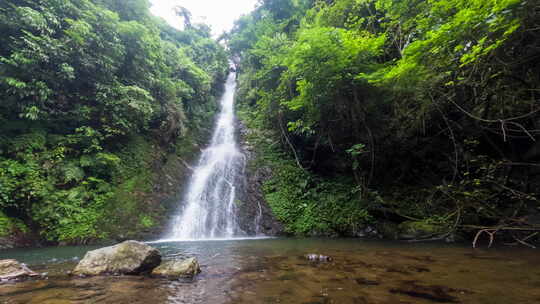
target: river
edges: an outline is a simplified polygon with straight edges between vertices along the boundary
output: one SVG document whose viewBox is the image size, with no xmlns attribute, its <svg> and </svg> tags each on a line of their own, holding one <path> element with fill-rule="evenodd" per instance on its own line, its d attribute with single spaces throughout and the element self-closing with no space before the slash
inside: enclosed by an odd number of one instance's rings
<svg viewBox="0 0 540 304">
<path fill-rule="evenodd" d="M 354 239 L 268 239 L 176 242 L 151 244 L 159 248 L 166 260 L 185 255 L 198 257 L 203 272 L 192 281 L 174 281 L 155 278 L 130 276 L 82 278 L 69 276 L 68 273 L 85 252 L 96 247 L 62 247 L 5 251 L 0 253 L 0 258 L 14 258 L 26 263 L 37 272 L 47 273 L 46 278 L 23 282 L 0 285 L 0 303 L 127 303 L 206 303 L 210 304 L 221 303 L 371 303 L 483 303 L 487 304 L 540 303 L 540 256 L 536 250 L 517 248 L 472 249 L 468 246 L 441 244 L 413 244 L 397 242 L 369 241 Z M 319 253 L 331 256 L 334 260 L 324 263 L 312 263 L 302 257 L 308 253 Z"/>
</svg>

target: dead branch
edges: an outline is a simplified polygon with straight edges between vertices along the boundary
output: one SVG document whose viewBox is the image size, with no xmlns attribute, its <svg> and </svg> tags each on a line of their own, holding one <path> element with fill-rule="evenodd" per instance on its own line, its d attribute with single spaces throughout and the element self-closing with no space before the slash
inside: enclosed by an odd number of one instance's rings
<svg viewBox="0 0 540 304">
<path fill-rule="evenodd" d="M 519 239 L 514 236 L 512 236 L 516 242 L 512 243 L 505 243 L 505 245 L 515 246 L 516 245 L 521 244 L 531 248 L 536 249 L 536 246 L 533 245 L 526 242 L 527 240 L 539 234 L 540 234 L 540 232 L 535 232 L 522 239 Z"/>
<path fill-rule="evenodd" d="M 491 248 L 492 245 L 494 240 L 494 235 L 500 230 L 497 228 L 493 229 L 483 229 L 479 231 L 478 232 L 475 237 L 472 244 L 473 248 L 476 248 L 476 244 L 480 235 L 483 233 L 485 233 L 489 235 L 489 241 L 488 248 Z"/>
</svg>

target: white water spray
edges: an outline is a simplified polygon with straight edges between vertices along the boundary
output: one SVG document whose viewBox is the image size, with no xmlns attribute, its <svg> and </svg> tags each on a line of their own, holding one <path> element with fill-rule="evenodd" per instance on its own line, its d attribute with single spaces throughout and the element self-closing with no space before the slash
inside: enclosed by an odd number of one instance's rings
<svg viewBox="0 0 540 304">
<path fill-rule="evenodd" d="M 235 73 L 231 73 L 228 77 L 224 94 L 220 101 L 221 109 L 215 130 L 209 147 L 202 152 L 198 165 L 195 169 L 188 186 L 188 191 L 182 203 L 183 207 L 175 218 L 171 232 L 167 237 L 168 239 L 185 240 L 228 238 L 246 235 L 237 224 L 235 196 L 237 181 L 243 173 L 245 165 L 245 158 L 236 145 L 234 119 L 234 95 L 236 87 Z"/>
</svg>

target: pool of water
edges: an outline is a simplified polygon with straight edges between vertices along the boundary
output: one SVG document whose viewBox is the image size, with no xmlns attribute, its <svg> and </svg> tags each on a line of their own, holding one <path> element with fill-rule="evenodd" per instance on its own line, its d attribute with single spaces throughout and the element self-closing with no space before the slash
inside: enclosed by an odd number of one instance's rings
<svg viewBox="0 0 540 304">
<path fill-rule="evenodd" d="M 305 304 L 330 303 L 484 303 L 488 304 L 529 303 L 540 303 L 540 255 L 536 250 L 515 248 L 473 249 L 465 245 L 428 244 L 364 241 L 356 239 L 260 239 L 193 242 L 167 242 L 153 243 L 166 259 L 184 256 L 196 256 L 201 263 L 202 273 L 193 281 L 177 281 L 135 276 L 79 278 L 68 274 L 85 252 L 96 247 L 67 247 L 17 250 L 0 252 L 0 259 L 13 258 L 26 263 L 34 270 L 44 274 L 44 278 L 25 282 L 0 285 L 0 303 L 171 303 L 301 303 Z M 307 260 L 302 256 L 309 253 L 317 253 L 331 256 L 333 261 L 315 263 Z"/>
</svg>

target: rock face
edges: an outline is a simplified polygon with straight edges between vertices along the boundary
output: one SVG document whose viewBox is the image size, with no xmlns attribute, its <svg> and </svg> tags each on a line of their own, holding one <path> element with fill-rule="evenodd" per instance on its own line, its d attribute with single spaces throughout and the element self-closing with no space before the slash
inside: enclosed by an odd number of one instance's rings
<svg viewBox="0 0 540 304">
<path fill-rule="evenodd" d="M 257 164 L 256 148 L 251 144 L 246 139 L 251 131 L 242 122 L 237 123 L 238 136 L 240 144 L 240 148 L 246 159 L 245 178 L 242 183 L 238 188 L 237 204 L 239 216 L 238 223 L 243 230 L 250 235 L 265 235 L 272 236 L 284 234 L 284 227 L 274 216 L 268 204 L 265 200 L 262 188 L 264 183 L 273 176 L 270 168 Z"/>
<path fill-rule="evenodd" d="M 164 277 L 171 278 L 191 278 L 195 276 L 201 272 L 199 264 L 196 258 L 190 258 L 183 260 L 176 260 L 163 262 L 160 266 L 154 269 L 151 274 L 154 276 Z"/>
<path fill-rule="evenodd" d="M 89 251 L 76 267 L 72 273 L 76 275 L 86 275 L 117 274 L 139 274 L 151 271 L 161 263 L 161 256 L 158 250 L 143 243 L 135 241 L 127 241 L 120 244 L 91 251 Z"/>
<path fill-rule="evenodd" d="M 38 274 L 29 269 L 27 266 L 16 261 L 16 260 L 9 259 L 7 260 L 0 260 L 0 281 L 20 279 L 31 277 L 38 276 Z"/>
</svg>

